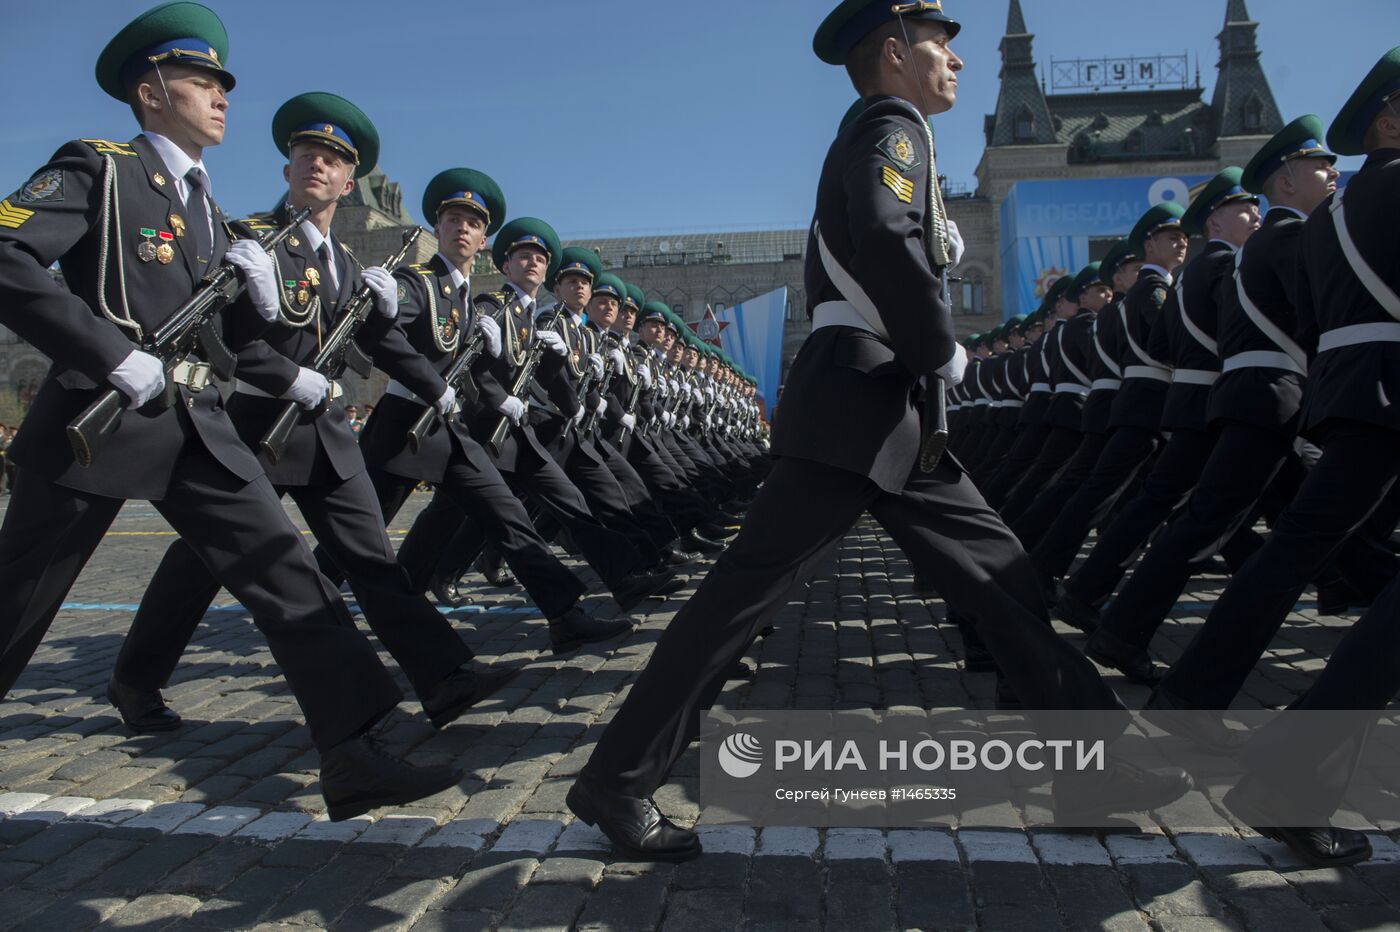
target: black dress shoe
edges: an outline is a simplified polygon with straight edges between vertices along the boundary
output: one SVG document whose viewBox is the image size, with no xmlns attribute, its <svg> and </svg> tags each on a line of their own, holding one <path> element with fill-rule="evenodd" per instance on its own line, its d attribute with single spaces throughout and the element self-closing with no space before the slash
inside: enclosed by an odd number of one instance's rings
<svg viewBox="0 0 1400 932">
<path fill-rule="evenodd" d="M 1074 628 L 1091 635 L 1099 629 L 1100 613 L 1098 608 L 1082 600 L 1066 587 L 1058 591 L 1058 597 L 1053 603 L 1052 615 Z"/>
<path fill-rule="evenodd" d="M 686 541 L 686 545 L 703 554 L 713 554 L 721 552 L 726 548 L 724 544 L 706 537 L 697 531 L 693 529 Z"/>
<path fill-rule="evenodd" d="M 662 563 L 666 566 L 673 568 L 677 568 L 686 566 L 699 560 L 701 555 L 697 552 L 693 552 L 669 547 L 663 558 Z"/>
<path fill-rule="evenodd" d="M 439 605 L 455 608 L 467 604 L 468 599 L 460 593 L 456 580 L 450 580 L 434 575 L 429 583 L 429 589 Z"/>
<path fill-rule="evenodd" d="M 567 793 L 566 803 L 572 812 L 585 823 L 598 827 L 613 843 L 619 853 L 628 858 L 640 860 L 683 861 L 696 857 L 703 852 L 698 836 L 693 832 L 675 825 L 658 810 L 652 800 L 635 798 L 598 789 L 580 777 Z"/>
<path fill-rule="evenodd" d="M 994 696 L 994 708 L 999 711 L 1019 711 L 1025 708 L 1024 703 L 1011 686 L 1002 679 L 998 679 Z"/>
<path fill-rule="evenodd" d="M 110 679 L 107 687 L 106 698 L 118 711 L 124 724 L 138 734 L 165 732 L 177 729 L 182 723 L 181 717 L 166 705 L 159 690 L 141 690 L 126 686 L 115 679 Z"/>
<path fill-rule="evenodd" d="M 1057 823 L 1082 826 L 1096 824 L 1112 813 L 1142 812 L 1169 804 L 1193 789 L 1194 783 L 1190 775 L 1182 768 L 1144 769 L 1109 755 L 1103 771 L 1066 772 L 1055 778 L 1053 790 L 1053 813 Z"/>
<path fill-rule="evenodd" d="M 964 671 L 970 673 L 977 673 L 996 672 L 998 668 L 989 650 L 979 644 L 970 644 L 965 642 L 964 647 L 965 654 L 963 664 Z"/>
<path fill-rule="evenodd" d="M 477 558 L 476 567 L 490 585 L 501 587 L 514 585 L 516 579 L 494 551 L 485 551 Z"/>
<path fill-rule="evenodd" d="M 672 573 L 668 572 L 661 574 L 634 574 L 623 579 L 613 590 L 613 596 L 623 611 L 628 611 L 647 599 L 655 597 L 664 597 L 685 587 L 686 581 L 677 577 Z"/>
<path fill-rule="evenodd" d="M 1158 685 L 1143 706 L 1143 717 L 1152 724 L 1172 734 L 1189 740 L 1202 750 L 1221 756 L 1233 756 L 1248 740 L 1248 734 L 1228 728 L 1218 712 L 1203 710 L 1174 696 Z"/>
<path fill-rule="evenodd" d="M 464 666 L 450 674 L 435 687 L 431 695 L 422 700 L 422 706 L 432 725 L 439 729 L 444 728 L 472 706 L 489 696 L 513 679 L 518 671 L 501 669 L 474 669 Z"/>
<path fill-rule="evenodd" d="M 1334 582 L 1317 586 L 1317 613 L 1319 617 L 1336 616 L 1349 613 L 1359 613 L 1369 607 L 1369 601 L 1362 593 L 1349 583 L 1341 578 Z"/>
<path fill-rule="evenodd" d="M 1138 684 L 1155 686 L 1160 681 L 1161 676 L 1147 651 L 1124 640 L 1104 629 L 1100 628 L 1091 635 L 1086 643 L 1085 652 L 1088 657 L 1101 665 L 1119 670 L 1130 681 Z"/>
<path fill-rule="evenodd" d="M 759 637 L 766 638 L 773 634 L 776 629 L 774 625 L 770 624 L 760 629 L 757 636 Z"/>
<path fill-rule="evenodd" d="M 1348 866 L 1369 859 L 1374 851 L 1364 832 L 1327 825 L 1316 827 L 1278 827 L 1264 824 L 1269 818 L 1258 806 L 1259 793 L 1250 793 L 1248 776 L 1224 795 L 1222 801 L 1230 811 L 1261 835 L 1287 845 L 1293 853 L 1310 866 L 1319 868 Z"/>
<path fill-rule="evenodd" d="M 937 597 L 938 593 L 932 582 L 926 577 L 916 572 L 913 578 L 912 590 L 914 595 L 924 598 L 930 598 Z"/>
<path fill-rule="evenodd" d="M 633 628 L 631 620 L 626 618 L 604 619 L 594 617 L 576 604 L 562 617 L 549 620 L 548 625 L 553 652 L 557 654 L 577 648 L 583 644 L 607 641 L 631 632 Z"/>
<path fill-rule="evenodd" d="M 399 805 L 436 794 L 458 783 L 462 775 L 455 769 L 445 766 L 416 766 L 385 751 L 375 738 L 363 735 L 337 745 L 322 754 L 320 779 L 329 819 L 334 822 L 349 819 L 380 807 Z"/>
<path fill-rule="evenodd" d="M 1055 577 L 1037 572 L 1037 579 L 1044 603 L 1048 609 L 1053 609 L 1059 600 L 1060 596 L 1060 583 Z"/>
<path fill-rule="evenodd" d="M 711 540 L 718 541 L 726 541 L 737 535 L 739 529 L 727 527 L 716 522 L 710 522 L 697 526 L 696 532 Z"/>
</svg>

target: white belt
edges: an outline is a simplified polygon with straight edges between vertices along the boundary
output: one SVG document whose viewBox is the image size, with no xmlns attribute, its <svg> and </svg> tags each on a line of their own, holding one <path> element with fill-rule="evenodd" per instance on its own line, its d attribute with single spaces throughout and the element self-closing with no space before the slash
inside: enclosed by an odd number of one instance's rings
<svg viewBox="0 0 1400 932">
<path fill-rule="evenodd" d="M 1248 351 L 1233 355 L 1223 360 L 1222 373 L 1249 368 L 1270 368 L 1288 371 L 1301 375 L 1306 375 L 1306 370 L 1302 367 L 1287 353 L 1274 351 Z"/>
<path fill-rule="evenodd" d="M 961 409 L 962 405 L 958 404 L 954 404 L 947 407 L 947 412 L 950 413 L 957 411 Z"/>
<path fill-rule="evenodd" d="M 281 398 L 286 397 L 273 395 L 242 380 L 235 380 L 234 391 L 238 393 L 261 398 Z M 336 381 L 330 381 L 330 397 L 333 399 L 341 397 L 344 393 L 342 385 Z"/>
<path fill-rule="evenodd" d="M 985 398 L 978 398 L 980 399 L 975 399 L 974 404 L 976 406 L 983 406 L 992 405 L 992 400 Z"/>
<path fill-rule="evenodd" d="M 994 402 L 994 407 L 1013 408 L 1020 408 L 1023 406 L 1024 402 L 1020 400 L 1004 400 L 1000 401 Z"/>
<path fill-rule="evenodd" d="M 1054 393 L 1070 393 L 1082 395 L 1087 395 L 1091 389 L 1077 382 L 1057 383 L 1054 388 Z"/>
<path fill-rule="evenodd" d="M 386 387 L 385 394 L 391 395 L 409 400 L 425 406 L 429 404 L 421 399 L 407 387 L 395 380 L 391 380 Z"/>
<path fill-rule="evenodd" d="M 1318 345 L 1318 353 L 1371 342 L 1400 342 L 1400 323 L 1388 322 L 1351 325 L 1327 331 L 1321 334 Z"/>
<path fill-rule="evenodd" d="M 1178 369 L 1173 370 L 1171 380 L 1175 384 L 1187 384 L 1201 386 L 1209 386 L 1218 380 L 1221 373 L 1213 370 Z"/>
<path fill-rule="evenodd" d="M 1041 382 L 1036 382 L 1031 385 L 1029 390 L 1031 393 L 1040 392 L 1045 392 L 1047 393 L 1051 391 L 1051 387 L 1049 383 Z"/>
<path fill-rule="evenodd" d="M 1091 391 L 1107 390 L 1114 391 L 1118 390 L 1122 385 L 1121 379 L 1113 378 L 1101 378 L 1093 381 L 1091 385 Z"/>
<path fill-rule="evenodd" d="M 193 392 L 198 393 L 210 383 L 213 374 L 211 366 L 206 362 L 196 362 L 184 361 L 177 364 L 166 380 L 170 383 L 183 385 Z"/>
<path fill-rule="evenodd" d="M 841 300 L 823 302 L 813 309 L 812 330 L 835 326 L 850 326 L 882 337 L 849 302 Z"/>
<path fill-rule="evenodd" d="M 1164 369 L 1153 366 L 1139 365 L 1124 366 L 1123 374 L 1126 379 L 1137 378 L 1142 378 L 1165 382 L 1171 382 L 1171 374 L 1169 370 Z"/>
</svg>

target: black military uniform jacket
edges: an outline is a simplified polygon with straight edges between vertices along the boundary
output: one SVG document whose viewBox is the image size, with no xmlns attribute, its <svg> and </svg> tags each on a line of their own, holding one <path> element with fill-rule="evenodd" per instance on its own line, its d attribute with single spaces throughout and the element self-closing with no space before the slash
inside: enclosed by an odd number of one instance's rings
<svg viewBox="0 0 1400 932">
<path fill-rule="evenodd" d="M 1169 362 L 1175 370 L 1164 403 L 1161 426 L 1165 430 L 1183 429 L 1204 430 L 1207 424 L 1206 409 L 1212 386 L 1184 381 L 1182 371 L 1219 373 L 1221 360 L 1215 347 L 1218 315 L 1218 293 L 1225 284 L 1233 284 L 1235 249 L 1228 243 L 1212 239 L 1202 252 L 1177 274 L 1177 285 L 1173 288 L 1160 318 L 1154 326 L 1148 350 L 1155 358 Z"/>
<path fill-rule="evenodd" d="M 1121 354 L 1119 337 L 1122 323 L 1121 313 L 1122 295 L 1115 293 L 1114 298 L 1096 314 L 1091 330 L 1087 373 L 1091 380 L 1091 390 L 1083 406 L 1080 428 L 1084 433 L 1102 434 L 1107 432 L 1111 407 L 1121 382 L 1121 370 L 1117 361 Z"/>
<path fill-rule="evenodd" d="M 170 171 L 144 136 L 127 143 L 83 139 L 66 143 L 24 186 L 0 203 L 0 321 L 54 361 L 7 455 L 20 466 L 65 487 L 108 497 L 159 500 L 165 496 L 180 450 L 196 437 L 223 466 L 247 482 L 263 472 L 249 449 L 239 441 L 214 385 L 196 393 L 180 386 L 173 406 L 157 398 L 135 411 L 127 410 L 90 468 L 76 465 L 65 428 L 108 387 L 104 379 L 195 291 L 202 273 L 196 261 L 193 235 L 184 235 L 186 210 Z M 221 212 L 214 206 L 212 268 L 220 263 L 230 238 Z M 58 283 L 48 269 L 57 261 L 68 288 Z M 167 255 L 168 262 L 142 256 Z"/>
<path fill-rule="evenodd" d="M 1362 421 L 1400 432 L 1400 343 L 1374 340 L 1317 354 L 1319 337 L 1332 329 L 1359 324 L 1396 322 L 1367 290 L 1352 270 L 1341 249 L 1330 209 L 1334 200 L 1330 198 L 1311 213 L 1303 231 L 1297 300 L 1299 344 L 1316 357 L 1309 367 L 1308 388 L 1304 398 L 1301 430 L 1311 438 L 1322 439 L 1329 419 Z M 1346 185 L 1345 216 L 1349 233 L 1370 267 L 1391 290 L 1400 292 L 1400 253 L 1395 249 L 1394 224 L 1400 213 L 1400 150 L 1390 149 L 1373 152 Z"/>
<path fill-rule="evenodd" d="M 909 103 L 892 97 L 878 97 L 832 142 L 819 179 L 814 221 L 829 252 L 871 300 L 890 339 L 853 327 L 826 327 L 813 331 L 798 352 L 785 383 L 781 413 L 773 427 L 773 454 L 803 458 L 853 472 L 892 492 L 902 489 L 918 457 L 921 426 L 912 391 L 919 376 L 931 377 L 954 357 L 955 341 L 946 290 L 946 269 L 934 265 L 928 240 L 930 191 L 927 125 Z M 805 281 L 810 313 L 822 302 L 843 300 L 815 249 L 807 251 Z"/>
<path fill-rule="evenodd" d="M 277 486 L 305 486 L 313 483 L 313 469 L 324 455 L 335 475 L 344 481 L 366 468 L 355 436 L 349 426 L 343 403 L 335 398 L 326 412 L 302 410 L 281 457 L 275 465 L 259 448 L 260 441 L 288 403 L 283 397 L 304 367 L 309 367 L 340 317 L 340 312 L 361 284 L 359 263 L 338 239 L 334 239 L 339 287 L 333 287 L 327 271 L 300 229 L 275 250 L 274 258 L 281 295 L 278 320 L 253 337 L 238 340 L 238 385 L 228 403 L 229 414 L 241 438 L 258 456 L 270 480 Z M 288 211 L 285 207 L 269 218 L 253 217 L 234 226 L 239 235 L 259 236 L 286 223 Z M 371 317 L 357 333 L 356 340 L 366 354 L 374 355 L 374 332 L 386 330 L 382 316 L 371 311 Z M 233 317 L 235 334 L 251 319 L 261 323 L 251 305 Z"/>
<path fill-rule="evenodd" d="M 1027 398 L 1016 423 L 1021 428 L 1041 424 L 1051 402 L 1050 377 L 1046 352 L 1055 330 L 1047 326 L 1042 335 L 1026 347 L 1026 369 L 1029 382 L 1027 389 Z M 1040 386 L 1033 390 L 1032 386 Z"/>
<path fill-rule="evenodd" d="M 566 427 L 580 410 L 584 410 L 591 392 L 592 373 L 588 363 L 588 356 L 598 353 L 597 331 L 577 322 L 561 302 L 541 311 L 535 320 L 538 330 L 551 329 L 563 336 L 570 355 L 562 358 L 551 351 L 543 362 L 530 388 L 529 421 L 539 441 L 547 448 L 556 448 L 565 460 L 576 448 L 597 463 L 602 463 L 602 457 L 591 443 L 580 443 L 577 431 L 564 432 Z M 586 394 L 580 398 L 581 386 Z"/>
<path fill-rule="evenodd" d="M 1053 396 L 1043 422 L 1050 426 L 1079 431 L 1082 425 L 1082 411 L 1089 387 L 1088 370 L 1089 359 L 1093 352 L 1091 340 L 1095 314 L 1081 307 L 1074 317 L 1065 320 L 1055 328 L 1048 351 Z M 1083 392 L 1072 390 L 1067 386 L 1080 386 Z"/>
<path fill-rule="evenodd" d="M 1014 429 L 1021 414 L 1021 410 L 1028 395 L 1030 382 L 1028 367 L 1029 359 L 1028 350 L 1024 347 L 1009 351 L 1004 362 L 1002 382 L 1005 388 L 1004 405 L 998 418 L 999 426 L 1009 429 Z"/>
<path fill-rule="evenodd" d="M 624 368 L 614 372 L 606 394 L 607 405 L 599 424 L 599 430 L 604 439 L 615 443 L 620 440 L 622 428 L 622 418 L 634 405 L 633 398 L 640 395 L 641 388 L 636 374 L 637 358 L 633 351 L 634 345 L 625 342 L 623 336 L 611 331 L 606 336 L 609 345 L 620 349 L 624 360 Z"/>
<path fill-rule="evenodd" d="M 390 392 L 382 396 L 360 434 L 360 448 L 367 464 L 404 478 L 441 482 L 455 446 L 469 456 L 484 454 L 468 433 L 459 416 L 436 419 L 417 454 L 410 447 L 406 435 L 425 407 L 440 398 L 447 387 L 443 376 L 471 338 L 473 310 L 454 283 L 449 266 L 439 254 L 426 263 L 399 267 L 394 274 L 398 284 L 398 313 L 392 325 L 381 334 L 374 353 L 376 364 L 401 386 L 416 396 L 410 399 Z M 474 383 L 471 379 L 457 398 L 464 414 L 472 410 L 476 401 Z"/>
<path fill-rule="evenodd" d="M 1118 362 L 1124 371 L 1123 384 L 1112 404 L 1108 427 L 1131 426 L 1156 429 L 1160 424 L 1163 405 L 1169 385 L 1168 381 L 1145 377 L 1131 377 L 1128 372 L 1129 367 L 1146 365 L 1138 350 L 1159 362 L 1166 362 L 1158 357 L 1151 357 L 1146 348 L 1150 343 L 1150 335 L 1168 299 L 1172 282 L 1156 267 L 1144 265 L 1137 280 L 1124 298 Z"/>
<path fill-rule="evenodd" d="M 473 367 L 473 376 L 480 393 L 480 402 L 472 411 L 463 411 L 463 418 L 476 441 L 484 447 L 503 416 L 498 409 L 510 395 L 519 371 L 536 341 L 537 328 L 532 310 L 525 308 L 517 292 L 508 285 L 502 291 L 480 294 L 475 299 L 476 313 L 492 313 L 501 323 L 503 349 L 499 358 L 483 353 Z M 508 428 L 499 454 L 490 453 L 493 461 L 501 470 L 514 471 L 524 458 L 533 457 L 542 462 L 551 458 L 535 434 L 527 414 L 525 422 Z M 544 349 L 534 379 L 547 385 L 555 380 L 563 359 L 551 350 Z"/>
<path fill-rule="evenodd" d="M 1265 215 L 1260 229 L 1252 235 L 1237 257 L 1238 282 L 1233 274 L 1223 281 L 1218 297 L 1217 339 L 1221 361 L 1245 352 L 1280 353 L 1284 351 L 1251 320 L 1242 307 L 1237 290 L 1241 283 L 1254 306 L 1291 341 L 1297 328 L 1297 314 L 1294 306 L 1298 271 L 1304 260 L 1299 252 L 1304 224 L 1303 218 L 1288 209 L 1274 208 Z M 1211 389 L 1206 418 L 1211 422 L 1223 419 L 1245 422 L 1290 436 L 1296 433 L 1302 403 L 1304 376 L 1282 368 L 1248 367 L 1225 372 Z"/>
</svg>

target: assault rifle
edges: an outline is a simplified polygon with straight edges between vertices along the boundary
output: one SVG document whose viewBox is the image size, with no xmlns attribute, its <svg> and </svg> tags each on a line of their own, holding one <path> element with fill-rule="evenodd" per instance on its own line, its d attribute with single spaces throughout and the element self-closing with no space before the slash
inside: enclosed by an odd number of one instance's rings
<svg viewBox="0 0 1400 932">
<path fill-rule="evenodd" d="M 223 342 L 214 323 L 214 316 L 236 297 L 241 289 L 236 268 L 230 264 L 221 264 L 204 278 L 201 286 L 152 333 L 143 348 L 163 362 L 167 388 L 173 390 L 173 376 L 177 367 L 198 345 L 214 374 L 226 379 L 232 377 L 236 361 L 235 355 Z M 77 464 L 90 468 L 107 437 L 115 431 L 128 400 L 119 389 L 109 388 L 67 426 L 67 433 Z M 310 208 L 303 208 L 291 217 L 285 226 L 258 239 L 258 246 L 270 254 L 310 215 Z"/>
</svg>

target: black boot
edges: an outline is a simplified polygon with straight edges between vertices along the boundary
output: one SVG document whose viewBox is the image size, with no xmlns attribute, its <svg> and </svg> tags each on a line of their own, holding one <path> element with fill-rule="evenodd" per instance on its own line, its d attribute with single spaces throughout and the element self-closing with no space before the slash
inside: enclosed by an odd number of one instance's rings
<svg viewBox="0 0 1400 932">
<path fill-rule="evenodd" d="M 440 605 L 455 608 L 467 604 L 468 599 L 459 592 L 457 580 L 435 575 L 429 581 L 429 590 Z"/>
<path fill-rule="evenodd" d="M 1154 686 L 1162 680 L 1155 664 L 1146 650 L 1119 637 L 1100 627 L 1086 641 L 1085 652 L 1090 659 L 1104 666 L 1118 669 L 1130 682 Z"/>
<path fill-rule="evenodd" d="M 653 574 L 636 573 L 624 578 L 617 586 L 613 587 L 613 596 L 623 611 L 628 611 L 649 598 L 663 598 L 684 588 L 686 581 L 669 572 Z"/>
</svg>

